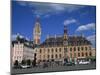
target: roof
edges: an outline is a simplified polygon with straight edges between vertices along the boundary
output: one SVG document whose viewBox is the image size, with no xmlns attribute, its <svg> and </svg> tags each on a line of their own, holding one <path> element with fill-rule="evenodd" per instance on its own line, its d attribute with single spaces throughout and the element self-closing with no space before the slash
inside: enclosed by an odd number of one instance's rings
<svg viewBox="0 0 100 75">
<path fill-rule="evenodd" d="M 28 47 L 33 48 L 33 41 L 26 40 L 25 38 L 20 38 L 19 36 L 17 37 L 16 38 L 16 39 L 12 41 L 12 43 L 13 47 L 15 43 L 16 44 L 20 43 L 24 44 L 24 46 Z"/>
<path fill-rule="evenodd" d="M 69 36 L 67 41 L 69 46 L 76 46 L 87 45 L 91 45 L 91 42 L 86 39 L 85 37 L 79 36 Z M 41 45 L 40 43 L 40 47 L 42 47 L 47 46 L 45 47 L 52 46 L 63 46 L 64 45 L 64 41 L 63 36 L 59 36 L 61 37 L 53 37 L 47 38 Z"/>
</svg>

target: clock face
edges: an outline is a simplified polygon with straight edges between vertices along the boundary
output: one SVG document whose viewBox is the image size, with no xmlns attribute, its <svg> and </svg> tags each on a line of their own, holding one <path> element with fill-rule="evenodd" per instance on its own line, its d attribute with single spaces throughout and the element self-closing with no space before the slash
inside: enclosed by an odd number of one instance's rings
<svg viewBox="0 0 100 75">
<path fill-rule="evenodd" d="M 64 41 L 64 45 L 68 45 L 68 41 Z"/>
</svg>

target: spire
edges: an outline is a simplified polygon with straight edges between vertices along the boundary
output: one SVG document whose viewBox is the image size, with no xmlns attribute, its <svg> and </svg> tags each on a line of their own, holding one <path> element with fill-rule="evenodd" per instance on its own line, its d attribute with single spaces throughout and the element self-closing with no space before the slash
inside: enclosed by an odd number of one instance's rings
<svg viewBox="0 0 100 75">
<path fill-rule="evenodd" d="M 67 34 L 67 25 L 64 25 L 64 34 Z"/>
<path fill-rule="evenodd" d="M 56 39 L 56 35 L 55 33 L 55 37 Z"/>
<path fill-rule="evenodd" d="M 38 33 L 36 34 L 41 33 L 40 21 L 40 17 L 38 16 L 37 15 L 36 20 L 34 31 L 34 34 Z"/>
<path fill-rule="evenodd" d="M 40 22 L 40 16 L 37 15 L 36 18 L 36 22 Z"/>
<path fill-rule="evenodd" d="M 84 35 L 85 34 L 81 33 L 81 37 L 84 37 Z"/>
<path fill-rule="evenodd" d="M 47 35 L 47 40 L 49 37 L 49 35 Z"/>
<path fill-rule="evenodd" d="M 67 29 L 67 25 L 64 25 L 64 40 L 68 40 Z"/>
</svg>

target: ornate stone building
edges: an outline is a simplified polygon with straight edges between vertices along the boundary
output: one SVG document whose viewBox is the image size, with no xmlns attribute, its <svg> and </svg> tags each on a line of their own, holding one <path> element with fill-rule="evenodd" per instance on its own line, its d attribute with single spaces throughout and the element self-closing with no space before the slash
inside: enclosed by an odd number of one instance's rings
<svg viewBox="0 0 100 75">
<path fill-rule="evenodd" d="M 64 33 L 62 35 L 58 36 L 57 35 L 55 36 L 48 36 L 44 42 L 39 44 L 40 43 L 37 43 L 37 47 L 35 47 L 36 52 L 36 56 L 37 62 L 44 61 L 57 61 L 61 62 L 59 61 L 63 62 L 66 58 L 68 61 L 73 61 L 82 60 L 87 58 L 91 56 L 92 56 L 91 47 L 91 42 L 89 41 L 83 36 L 82 35 L 80 36 L 72 35 L 74 36 L 69 36 L 67 32 L 67 26 L 64 26 Z M 35 27 L 34 31 L 37 31 L 39 35 L 39 41 L 40 39 L 40 34 L 41 32 L 40 23 L 39 23 L 35 25 Z M 39 28 L 35 28 L 37 27 L 39 26 Z M 38 20 L 36 23 L 39 22 Z M 36 36 L 35 34 L 34 38 Z M 36 39 L 35 40 L 36 42 Z"/>
<path fill-rule="evenodd" d="M 38 16 L 36 20 L 35 27 L 33 29 L 33 41 L 29 41 L 24 38 L 20 38 L 19 35 L 16 40 L 12 41 L 12 61 L 18 60 L 20 63 L 23 59 L 28 60 L 26 59 L 34 60 L 34 55 L 36 55 L 36 62 L 49 61 L 58 61 L 63 63 L 65 60 L 65 59 L 70 62 L 70 61 L 74 61 L 83 60 L 87 59 L 88 57 L 95 56 L 95 49 L 92 50 L 92 46 L 91 42 L 87 40 L 84 36 L 80 35 L 81 36 L 72 35 L 74 36 L 69 36 L 67 32 L 68 30 L 67 31 L 67 26 L 64 26 L 63 34 L 59 36 L 58 35 L 52 36 L 47 36 L 47 37 L 44 42 L 41 43 L 40 41 L 41 37 L 41 29 L 39 17 Z"/>
</svg>

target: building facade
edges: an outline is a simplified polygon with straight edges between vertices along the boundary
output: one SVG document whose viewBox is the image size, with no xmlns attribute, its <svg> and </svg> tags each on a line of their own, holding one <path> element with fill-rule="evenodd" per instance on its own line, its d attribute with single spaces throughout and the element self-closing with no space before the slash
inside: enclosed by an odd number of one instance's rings
<svg viewBox="0 0 100 75">
<path fill-rule="evenodd" d="M 67 32 L 67 26 L 64 26 L 64 33 L 62 35 L 58 36 L 57 35 L 55 36 L 47 36 L 46 40 L 44 42 L 40 44 L 37 45 L 39 46 L 35 48 L 36 52 L 36 56 L 37 62 L 44 61 L 59 61 L 64 62 L 65 58 L 66 59 L 69 61 L 74 61 L 83 60 L 91 56 L 92 56 L 92 50 L 91 46 L 92 46 L 91 42 L 87 40 L 84 36 L 80 35 L 81 36 L 72 35 L 74 36 L 69 36 Z M 39 22 L 38 24 L 40 24 Z"/>
<path fill-rule="evenodd" d="M 24 38 L 20 38 L 20 36 L 18 36 L 17 35 L 16 40 L 12 41 L 12 57 L 11 55 L 12 59 L 13 64 L 17 59 L 20 64 L 22 60 L 34 60 L 34 55 L 33 44 L 29 41 Z"/>
<path fill-rule="evenodd" d="M 92 48 L 92 56 L 95 57 L 96 57 L 96 52 L 95 48 Z"/>
<path fill-rule="evenodd" d="M 12 41 L 12 62 L 15 62 L 13 61 L 18 60 L 20 63 L 23 60 L 29 60 L 27 59 L 34 60 L 34 53 L 36 57 L 36 62 L 39 63 L 37 62 L 52 61 L 56 61 L 64 63 L 65 59 L 66 60 L 69 62 L 75 61 L 74 62 L 87 59 L 88 58 L 94 56 L 96 56 L 96 53 L 94 48 L 92 48 L 92 46 L 91 42 L 87 40 L 84 36 L 80 35 L 81 36 L 72 35 L 74 36 L 69 36 L 67 32 L 68 30 L 67 31 L 67 26 L 64 26 L 63 34 L 59 36 L 60 35 L 51 36 L 47 36 L 47 37 L 44 42 L 41 43 L 40 41 L 41 37 L 41 28 L 39 18 L 38 16 L 36 20 L 35 27 L 33 29 L 33 41 L 29 41 L 24 38 L 20 38 L 20 36 L 17 36 L 16 40 Z"/>
</svg>

